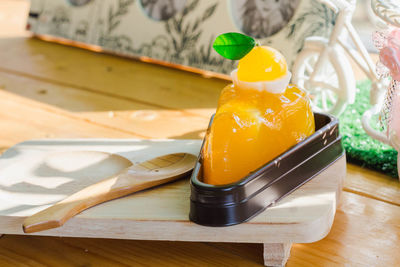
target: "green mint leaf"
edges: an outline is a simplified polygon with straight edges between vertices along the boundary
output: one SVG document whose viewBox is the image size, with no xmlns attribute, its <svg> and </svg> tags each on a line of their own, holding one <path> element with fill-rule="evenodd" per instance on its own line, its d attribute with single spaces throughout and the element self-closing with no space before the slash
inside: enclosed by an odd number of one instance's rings
<svg viewBox="0 0 400 267">
<path fill-rule="evenodd" d="M 232 33 L 227 33 L 219 35 L 214 42 L 213 47 L 220 55 L 228 59 L 235 60 L 240 59 L 250 52 L 256 44 L 255 40 L 253 38 L 243 34 L 231 32 Z"/>
</svg>

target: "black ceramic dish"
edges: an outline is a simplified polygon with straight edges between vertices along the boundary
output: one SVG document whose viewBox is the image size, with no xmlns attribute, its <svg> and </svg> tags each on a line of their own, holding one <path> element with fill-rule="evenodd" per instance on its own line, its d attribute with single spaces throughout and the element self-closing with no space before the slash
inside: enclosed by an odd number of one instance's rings
<svg viewBox="0 0 400 267">
<path fill-rule="evenodd" d="M 316 132 L 306 139 L 236 183 L 222 186 L 209 185 L 202 182 L 202 156 L 201 152 L 191 177 L 190 220 L 198 224 L 209 226 L 226 226 L 238 224 L 249 220 L 314 177 L 334 162 L 344 154 L 338 129 L 338 120 L 330 115 L 315 113 Z"/>
</svg>

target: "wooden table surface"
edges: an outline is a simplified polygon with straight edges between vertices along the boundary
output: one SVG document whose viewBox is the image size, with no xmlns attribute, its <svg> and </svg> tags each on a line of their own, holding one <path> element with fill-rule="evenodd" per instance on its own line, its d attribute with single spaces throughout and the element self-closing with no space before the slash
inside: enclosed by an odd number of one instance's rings
<svg viewBox="0 0 400 267">
<path fill-rule="evenodd" d="M 210 116 L 214 112 L 219 94 L 227 81 L 202 76 L 164 67 L 92 52 L 24 37 L 1 37 L 0 45 L 0 152 L 22 141 L 37 138 L 67 138 L 90 137 L 121 138 L 172 138 L 183 139 L 202 138 Z M 400 266 L 400 184 L 397 180 L 348 163 L 348 171 L 342 196 L 331 232 L 324 240 L 310 244 L 294 244 L 287 266 Z M 0 240 L 0 266 L 41 266 L 45 265 L 70 266 L 160 266 L 262 266 L 262 244 L 248 244 L 167 242 L 22 236 L 4 235 Z"/>
</svg>

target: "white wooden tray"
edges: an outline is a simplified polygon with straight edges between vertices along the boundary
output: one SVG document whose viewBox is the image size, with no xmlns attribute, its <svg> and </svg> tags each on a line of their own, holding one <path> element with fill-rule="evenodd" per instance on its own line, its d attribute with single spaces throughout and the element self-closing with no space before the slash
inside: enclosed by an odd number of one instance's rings
<svg viewBox="0 0 400 267">
<path fill-rule="evenodd" d="M 312 180 L 285 198 L 250 221 L 236 226 L 214 228 L 197 225 L 188 220 L 190 188 L 188 179 L 183 180 L 105 203 L 87 210 L 67 222 L 63 227 L 36 233 L 37 235 L 150 240 L 233 242 L 264 243 L 264 257 L 266 265 L 281 265 L 285 263 L 289 254 L 291 243 L 307 243 L 320 240 L 328 234 L 332 225 L 339 195 L 346 172 L 345 157 L 342 157 Z M 38 140 L 23 142 L 7 150 L 0 158 L 0 234 L 23 234 L 22 223 L 24 219 L 73 193 L 95 182 L 118 172 L 132 163 L 143 161 L 161 155 L 176 152 L 186 152 L 198 154 L 201 144 L 201 140 L 142 140 L 110 139 L 79 139 L 75 140 Z M 64 164 L 67 160 L 71 164 Z"/>
</svg>

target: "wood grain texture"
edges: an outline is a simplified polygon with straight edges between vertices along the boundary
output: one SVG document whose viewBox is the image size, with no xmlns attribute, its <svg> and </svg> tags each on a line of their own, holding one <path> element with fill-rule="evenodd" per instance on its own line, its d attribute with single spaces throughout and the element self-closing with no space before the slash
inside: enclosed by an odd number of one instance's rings
<svg viewBox="0 0 400 267">
<path fill-rule="evenodd" d="M 0 90 L 0 98 L 1 102 L 0 109 L 0 147 L 10 147 L 15 144 L 28 139 L 53 138 L 82 138 L 95 136 L 121 138 L 130 138 L 141 137 L 137 135 L 116 130 L 111 127 L 88 123 L 82 120 L 76 118 L 72 115 L 66 112 L 56 112 L 52 109 L 49 109 L 41 103 L 37 102 Z"/>
<path fill-rule="evenodd" d="M 55 113 L 66 114 L 75 118 L 112 128 L 117 130 L 146 138 L 179 138 L 191 139 L 202 138 L 204 130 L 208 127 L 209 117 L 204 117 L 190 114 L 184 110 L 170 109 L 161 109 L 157 107 L 122 97 L 114 96 L 109 96 L 72 87 L 57 85 L 51 83 L 19 76 L 17 75 L 0 72 L 0 89 L 29 99 L 42 104 L 42 107 L 52 111 Z M 203 112 L 208 112 L 210 116 L 214 111 L 214 109 L 208 109 Z"/>
<path fill-rule="evenodd" d="M 289 261 L 287 266 L 398 266 L 400 259 L 400 255 L 398 249 L 400 242 L 400 210 L 398 206 L 393 205 L 355 194 L 347 192 L 343 192 L 341 202 L 338 208 L 333 226 L 328 236 L 322 240 L 318 242 L 310 244 L 293 244 Z"/>
<path fill-rule="evenodd" d="M 173 154 L 169 154 L 154 158 L 126 168 L 116 175 L 93 184 L 80 190 L 51 206 L 26 218 L 23 223 L 23 232 L 30 233 L 42 231 L 62 226 L 69 219 L 83 211 L 96 205 L 137 192 L 177 180 L 184 177 L 187 177 L 194 167 L 197 159 L 195 155 L 183 153 L 177 153 Z M 59 165 L 71 165 L 70 167 L 75 167 L 70 161 L 60 160 Z M 110 156 L 117 156 L 110 154 Z"/>
<path fill-rule="evenodd" d="M 19 236 L 7 235 L 2 239 L 0 239 L 0 266 L 14 266 L 18 264 L 32 266 L 87 266 L 199 266 L 262 266 L 262 247 L 260 247 L 260 257 L 256 258 L 251 258 L 251 252 L 243 253 L 245 255 L 236 255 L 227 250 L 218 249 L 206 243 L 190 242 L 146 241 L 78 238 L 65 238 L 26 236 Z M 248 244 L 249 248 L 259 248 L 259 246 L 255 247 L 251 244 Z"/>
<path fill-rule="evenodd" d="M 399 180 L 393 178 L 372 170 L 366 169 L 356 165 L 348 164 L 347 178 L 346 178 L 344 186 L 344 190 L 362 195 L 379 200 L 396 205 L 400 206 L 400 184 Z"/>
<path fill-rule="evenodd" d="M 198 114 L 209 118 L 209 112 L 204 113 L 203 109 L 216 107 L 220 91 L 230 82 L 212 78 L 205 78 L 200 75 L 118 57 L 86 51 L 78 48 L 66 47 L 58 44 L 48 43 L 36 39 L 16 38 L 1 40 L 0 45 L 0 50 L 9 52 L 0 54 L 0 61 L 9 63 L 0 67 L 2 71 L 56 84 L 78 88 L 85 91 L 95 92 L 110 96 L 117 96 L 147 104 L 163 109 L 169 108 L 176 109 L 189 109 L 191 114 Z"/>
<path fill-rule="evenodd" d="M 76 48 L 67 47 L 38 40 L 21 38 L 0 39 L 0 48 L 9 52 L 0 54 L 0 62 L 8 62 L 0 66 L 0 88 L 46 104 L 46 109 L 53 110 L 59 108 L 67 110 L 70 115 L 97 124 L 115 129 L 121 132 L 144 138 L 202 138 L 210 115 L 214 112 L 219 94 L 227 81 L 204 78 L 199 75 L 136 61 L 106 55 L 102 55 Z M 350 166 L 349 181 L 345 183 L 345 190 L 364 194 L 383 201 L 399 204 L 398 182 L 387 177 L 375 179 L 376 175 L 368 170 L 358 169 L 353 177 Z M 383 193 L 375 187 L 384 188 L 387 183 L 394 185 L 394 189 L 389 186 Z M 362 74 L 356 71 L 357 79 L 365 79 Z M 140 86 L 135 86 L 137 76 L 140 76 Z M 163 84 L 168 86 L 168 91 Z M 22 140 L 16 140 L 14 144 Z"/>
<path fill-rule="evenodd" d="M 315 242 L 328 234 L 334 218 L 337 200 L 345 174 L 345 158 L 342 157 L 312 180 L 285 198 L 279 203 L 263 212 L 247 223 L 229 227 L 214 228 L 196 225 L 188 220 L 190 188 L 188 180 L 181 181 L 158 188 L 111 201 L 87 210 L 68 221 L 63 227 L 40 232 L 39 235 L 116 238 L 127 239 L 230 242 L 256 242 L 260 243 L 295 242 Z M 99 180 L 110 176 L 110 167 L 115 166 L 114 157 L 94 156 L 95 151 L 118 154 L 133 162 L 139 162 L 165 154 L 181 152 L 198 154 L 201 144 L 201 140 L 167 140 L 163 141 L 107 139 L 103 140 L 66 140 L 28 141 L 15 146 L 5 152 L 0 160 L 0 198 L 7 198 L 8 202 L 0 205 L 0 232 L 8 234 L 22 234 L 21 224 L 25 218 L 74 193 Z M 92 155 L 88 158 L 85 151 L 91 151 Z M 68 166 L 63 163 L 73 161 Z"/>
<path fill-rule="evenodd" d="M 197 138 L 199 132 L 206 127 L 206 121 L 214 108 L 220 91 L 227 82 L 214 79 L 204 79 L 199 86 L 192 86 L 204 78 L 197 75 L 108 56 L 98 56 L 90 52 L 23 38 L 0 38 L 0 47 L 4 53 L 0 53 L 0 100 L 0 150 L 4 150 L 23 140 L 38 138 L 106 137 L 115 138 L 130 138 L 139 136 L 181 138 Z M 398 182 L 371 171 L 348 165 L 349 170 L 341 200 L 331 231 L 323 240 L 309 244 L 294 244 L 286 266 L 398 266 L 400 261 L 398 250 L 400 243 Z M 111 266 L 262 266 L 262 244 L 178 242 L 46 237 L 11 235 L 5 235 L 0 240 L 0 266 L 74 266 L 78 265 Z M 169 112 L 183 120 L 182 124 L 165 123 L 163 127 L 152 127 L 151 123 L 146 124 L 132 119 L 131 114 L 136 111 L 144 112 L 148 110 L 162 112 L 159 118 L 167 120 Z M 193 116 L 203 117 L 202 126 L 196 123 L 190 124 Z M 114 111 L 114 120 L 107 119 L 108 111 Z M 156 82 L 151 81 L 153 73 L 159 75 Z M 137 118 L 142 118 L 142 114 L 138 113 Z M 48 94 L 40 90 L 42 86 Z M 144 78 L 137 79 L 138 74 Z M 145 106 L 139 107 L 139 102 Z M 130 75 L 135 71 L 135 76 Z"/>
<path fill-rule="evenodd" d="M 15 266 L 15 264 L 25 264 L 31 266 L 47 265 L 68 266 L 80 264 L 125 266 L 129 265 L 162 266 L 263 266 L 263 244 L 225 243 L 213 243 L 123 240 L 80 238 L 66 238 L 10 235 L 6 235 L 0 239 L 0 266 Z M 311 244 L 293 244 L 291 251 L 291 256 L 287 263 L 287 267 L 298 266 L 396 266 L 400 260 L 400 256 L 397 252 L 400 238 L 398 222 L 400 218 L 400 212 L 398 207 L 344 191 L 335 219 L 332 229 L 328 236 L 322 240 Z"/>
<path fill-rule="evenodd" d="M 287 261 L 289 257 L 292 244 L 290 243 L 265 243 L 263 249 L 264 266 L 285 266 Z"/>
</svg>

